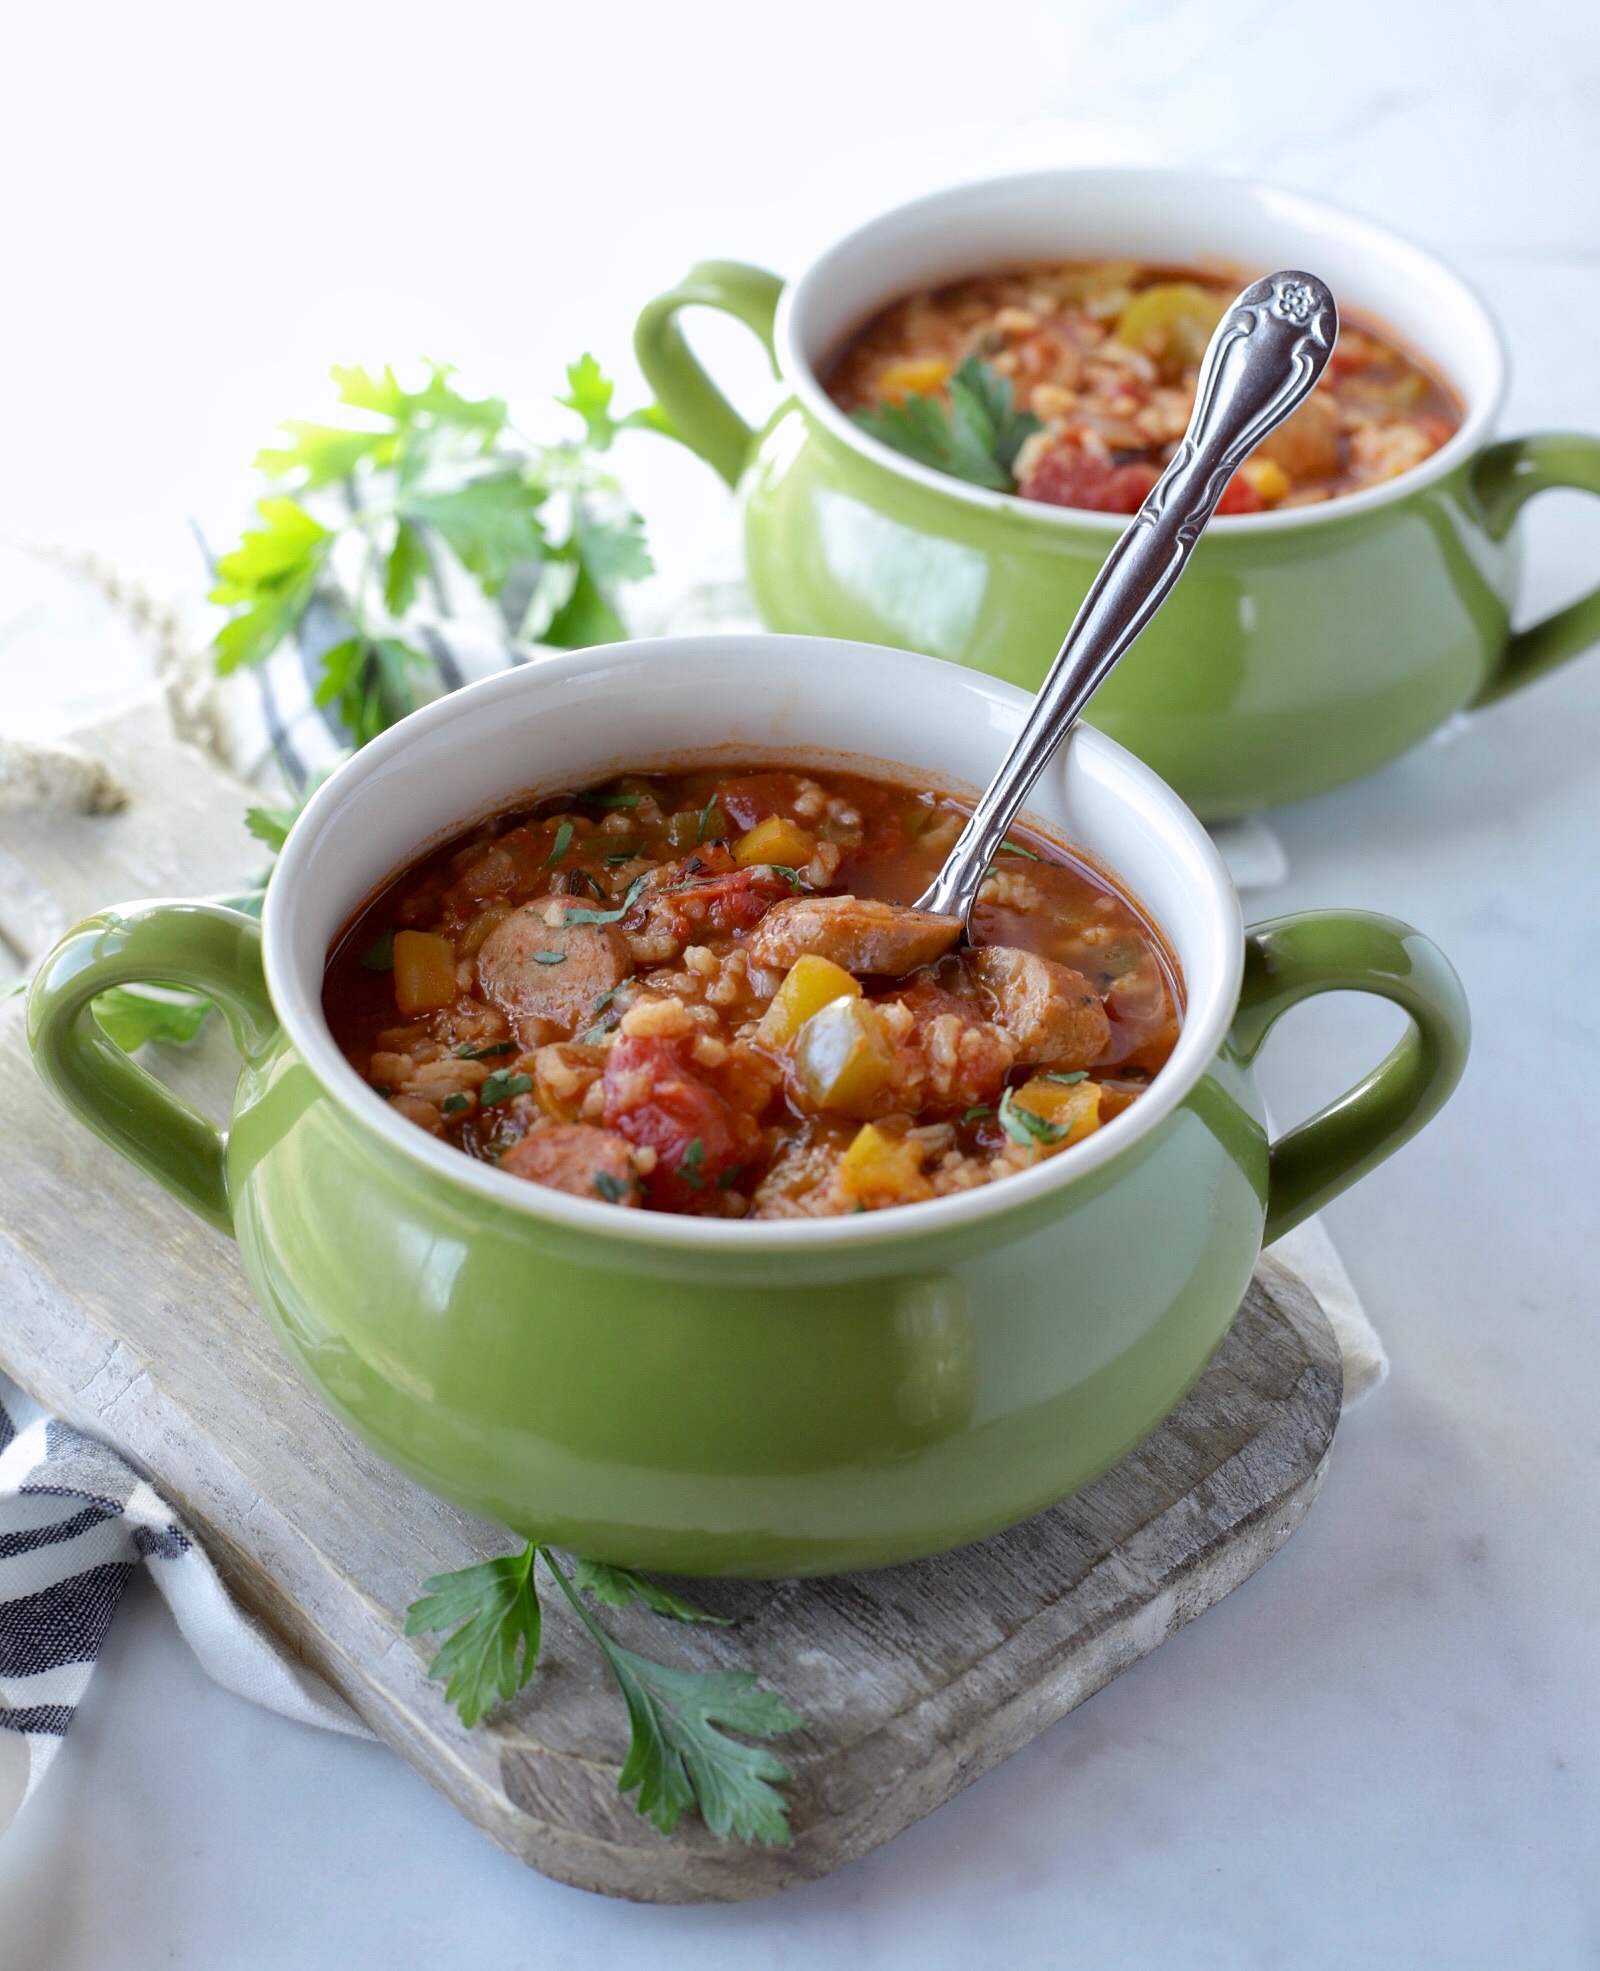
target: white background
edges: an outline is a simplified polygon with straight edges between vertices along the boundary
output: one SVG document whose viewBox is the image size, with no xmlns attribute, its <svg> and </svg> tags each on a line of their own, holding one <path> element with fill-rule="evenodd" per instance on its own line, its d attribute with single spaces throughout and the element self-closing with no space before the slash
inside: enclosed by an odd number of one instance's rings
<svg viewBox="0 0 1600 1971">
<path fill-rule="evenodd" d="M 281 1723 L 206 1685 L 147 1590 L 134 1590 L 50 1781 L 0 1849 L 0 1971 L 520 1965 L 835 1966 L 1579 1967 L 1600 1964 L 1600 1614 L 1597 1249 L 1600 1111 L 1600 665 L 1590 661 L 1353 788 L 1277 817 L 1293 874 L 1267 908 L 1336 902 L 1394 910 L 1434 933 L 1461 966 L 1478 1020 L 1474 1064 L 1441 1123 L 1330 1214 L 1333 1231 L 1396 1361 L 1391 1384 L 1346 1423 L 1327 1492 L 1302 1533 L 1262 1575 L 999 1771 L 862 1865 L 774 1904 L 709 1912 L 633 1909 L 549 1884 L 498 1853 L 389 1754 Z M 636 307 L 698 257 L 747 257 L 790 271 L 857 218 L 942 180 L 1057 161 L 1184 161 L 1264 175 L 1353 204 L 1433 244 L 1480 285 L 1506 328 L 1516 375 L 1505 427 L 1600 427 L 1600 17 L 1580 0 L 1347 0 L 854 4 L 378 7 L 36 7 L 0 28 L 1 535 L 98 549 L 165 594 L 199 587 L 189 519 L 225 539 L 252 493 L 247 461 L 277 417 L 322 409 L 329 361 L 450 358 L 544 434 L 564 361 L 590 347 L 637 392 L 627 348 Z M 0 728 L 52 730 L 138 684 L 124 651 L 53 676 L 0 594 Z M 726 525 L 721 488 L 697 462 L 641 436 L 618 459 L 670 574 Z M 1346 1083 L 1388 1036 L 1381 1015 L 1324 1001 L 1273 1043 L 1267 1091 L 1288 1115 Z M 1534 519 L 1530 607 L 1569 596 L 1600 566 L 1600 514 L 1573 496 L 1548 500 Z M 769 386 L 742 331 L 716 322 L 700 341 L 753 409 Z"/>
</svg>

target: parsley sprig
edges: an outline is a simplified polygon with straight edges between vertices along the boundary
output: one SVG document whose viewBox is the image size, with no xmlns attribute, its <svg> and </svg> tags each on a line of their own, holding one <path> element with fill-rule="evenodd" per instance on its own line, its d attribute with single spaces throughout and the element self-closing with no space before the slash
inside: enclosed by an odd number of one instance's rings
<svg viewBox="0 0 1600 1971">
<path fill-rule="evenodd" d="M 714 1836 L 778 1845 L 792 1838 L 779 1785 L 793 1775 L 776 1753 L 745 1740 L 764 1740 L 802 1728 L 803 1718 L 748 1671 L 693 1672 L 657 1662 L 624 1647 L 597 1621 L 584 1596 L 619 1609 L 635 1603 L 655 1614 L 682 1622 L 721 1622 L 635 1570 L 579 1559 L 570 1576 L 547 1545 L 531 1541 L 523 1551 L 423 1582 L 424 1594 L 407 1609 L 407 1636 L 452 1630 L 429 1664 L 428 1675 L 445 1683 L 445 1695 L 469 1729 L 528 1684 L 536 1669 L 543 1631 L 536 1574 L 541 1562 L 603 1658 L 625 1702 L 630 1724 L 630 1747 L 617 1781 L 619 1792 L 636 1792 L 635 1808 L 664 1834 L 671 1834 L 686 1811 L 695 1807 Z"/>
<path fill-rule="evenodd" d="M 1015 492 L 1014 463 L 1025 440 L 1042 426 L 1033 413 L 1016 410 L 1012 382 L 978 357 L 968 357 L 949 380 L 946 403 L 939 395 L 909 391 L 899 403 L 887 402 L 853 413 L 854 421 L 872 437 L 924 465 L 978 485 L 1005 492 Z"/>
<path fill-rule="evenodd" d="M 619 587 L 653 572 L 640 521 L 598 460 L 620 431 L 634 427 L 670 430 L 657 409 L 612 417 L 613 384 L 587 354 L 567 369 L 568 394 L 556 400 L 583 419 L 583 439 L 540 446 L 516 433 L 503 399 L 463 395 L 447 366 L 429 362 L 405 380 L 394 368 L 333 367 L 340 423 L 288 422 L 283 443 L 260 450 L 254 464 L 272 486 L 238 545 L 217 561 L 212 599 L 231 612 L 214 643 L 219 672 L 261 663 L 291 636 L 308 647 L 319 668 L 316 703 L 332 711 L 353 744 L 361 745 L 443 688 L 438 665 L 411 613 L 422 600 L 446 618 L 474 595 L 487 600 L 507 635 L 574 649 L 625 635 L 614 601 Z"/>
</svg>

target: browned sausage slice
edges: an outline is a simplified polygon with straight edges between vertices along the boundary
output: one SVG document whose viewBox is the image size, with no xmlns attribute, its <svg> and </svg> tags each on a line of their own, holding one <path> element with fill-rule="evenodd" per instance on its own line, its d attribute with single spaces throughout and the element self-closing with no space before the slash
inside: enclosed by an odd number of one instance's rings
<svg viewBox="0 0 1600 1971">
<path fill-rule="evenodd" d="M 747 942 L 751 960 L 762 967 L 785 970 L 807 952 L 825 957 L 854 975 L 900 977 L 934 961 L 955 944 L 961 933 L 961 919 L 870 899 L 833 896 L 796 898 L 776 905 L 761 920 Z"/>
<path fill-rule="evenodd" d="M 543 918 L 547 900 L 519 908 L 491 933 L 478 954 L 478 979 L 484 994 L 509 1017 L 522 1047 L 531 1048 L 588 1028 L 598 1016 L 595 1002 L 625 978 L 632 962 L 626 939 L 615 925 L 548 925 Z"/>
<path fill-rule="evenodd" d="M 964 953 L 964 965 L 994 999 L 997 1021 L 1016 1045 L 1019 1064 L 1049 1064 L 1069 1069 L 1086 1068 L 1099 1058 L 1109 1038 L 1110 1024 L 1099 996 L 1082 973 L 1019 948 L 987 945 Z"/>
<path fill-rule="evenodd" d="M 557 1123 L 534 1129 L 506 1153 L 497 1167 L 515 1176 L 579 1197 L 637 1207 L 641 1200 L 627 1141 L 613 1131 L 583 1123 Z"/>
</svg>

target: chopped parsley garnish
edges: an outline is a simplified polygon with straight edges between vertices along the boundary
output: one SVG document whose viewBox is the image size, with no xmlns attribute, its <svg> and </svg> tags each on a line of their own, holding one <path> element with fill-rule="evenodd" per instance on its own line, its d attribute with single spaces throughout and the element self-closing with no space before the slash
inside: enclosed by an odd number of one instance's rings
<svg viewBox="0 0 1600 1971">
<path fill-rule="evenodd" d="M 1003 842 L 999 852 L 1018 856 L 1044 863 L 1048 859 L 1040 854 L 1017 843 L 1008 840 Z"/>
<path fill-rule="evenodd" d="M 449 1117 L 458 1114 L 470 1107 L 471 1098 L 464 1093 L 456 1092 L 446 1097 L 441 1105 L 443 1114 Z"/>
<path fill-rule="evenodd" d="M 801 881 L 798 872 L 791 866 L 775 864 L 767 865 L 777 874 L 785 878 L 790 884 L 792 889 L 798 891 L 801 887 Z"/>
<path fill-rule="evenodd" d="M 702 1166 L 705 1158 L 705 1151 L 702 1139 L 697 1135 L 689 1143 L 684 1151 L 680 1166 L 680 1176 L 693 1188 L 700 1188 L 705 1182 Z"/>
<path fill-rule="evenodd" d="M 375 972 L 392 971 L 394 962 L 394 931 L 390 928 L 362 955 L 360 962 L 363 969 Z"/>
<path fill-rule="evenodd" d="M 605 1036 L 614 1031 L 620 1022 L 614 1017 L 608 1020 L 602 1019 L 577 1036 L 578 1045 L 597 1045 Z"/>
<path fill-rule="evenodd" d="M 631 884 L 621 903 L 611 910 L 605 911 L 569 907 L 565 909 L 564 920 L 566 925 L 581 924 L 603 925 L 619 922 L 631 907 L 640 892 L 645 886 L 647 878 L 642 874 Z"/>
<path fill-rule="evenodd" d="M 551 852 L 544 867 L 551 868 L 561 861 L 571 846 L 575 833 L 572 822 L 562 821 L 558 827 Z"/>
<path fill-rule="evenodd" d="M 733 1188 L 742 1173 L 742 1166 L 732 1165 L 716 1180 L 718 1189 L 728 1190 Z"/>
<path fill-rule="evenodd" d="M 602 1170 L 596 1173 L 593 1182 L 595 1191 L 606 1201 L 613 1204 L 619 1203 L 627 1193 L 629 1187 L 610 1172 Z"/>
<path fill-rule="evenodd" d="M 974 1105 L 966 1110 L 963 1117 L 963 1122 L 970 1123 L 990 1117 L 995 1113 L 992 1107 L 984 1105 Z"/>
<path fill-rule="evenodd" d="M 1046 1081 L 1063 1085 L 1071 1085 L 1079 1083 L 1087 1079 L 1087 1071 L 1068 1072 L 1052 1072 L 1044 1074 L 1040 1078 Z"/>
<path fill-rule="evenodd" d="M 455 1058 L 467 1060 L 484 1060 L 516 1052 L 514 1043 L 507 1041 L 495 1041 L 476 1047 L 469 1043 L 458 1046 L 454 1051 Z"/>
<path fill-rule="evenodd" d="M 1042 426 L 1033 413 L 1016 411 L 1011 381 L 977 357 L 969 357 L 948 381 L 948 406 L 936 395 L 909 391 L 899 404 L 886 402 L 853 414 L 854 421 L 871 436 L 921 464 L 993 490 L 1015 492 L 1013 466 L 1024 441 Z"/>
<path fill-rule="evenodd" d="M 641 799 L 639 792 L 627 792 L 612 794 L 602 794 L 590 792 L 584 792 L 577 797 L 584 803 L 612 810 L 632 809 L 639 806 Z"/>
<path fill-rule="evenodd" d="M 530 1092 L 534 1085 L 530 1076 L 502 1069 L 491 1072 L 482 1085 L 478 1095 L 482 1107 L 494 1106 L 515 1096 Z"/>
<path fill-rule="evenodd" d="M 605 855 L 603 859 L 607 867 L 615 869 L 635 859 L 637 852 L 633 847 L 625 851 Z"/>
<path fill-rule="evenodd" d="M 1007 1089 L 999 1105 L 999 1119 L 1008 1136 L 1023 1147 L 1053 1146 L 1062 1142 L 1070 1132 L 1070 1125 L 1058 1125 L 1016 1104 L 1013 1090 Z"/>
<path fill-rule="evenodd" d="M 589 871 L 579 868 L 570 873 L 569 880 L 573 887 L 573 894 L 577 894 L 577 885 L 582 884 L 603 904 L 609 900 L 606 891 L 597 878 Z"/>
<path fill-rule="evenodd" d="M 596 998 L 593 1009 L 597 1013 L 602 1012 L 611 1004 L 615 997 L 617 987 L 613 986 L 605 991 Z"/>
<path fill-rule="evenodd" d="M 705 842 L 711 834 L 711 824 L 717 810 L 719 796 L 715 792 L 698 816 L 696 844 Z"/>
<path fill-rule="evenodd" d="M 565 952 L 549 949 L 543 949 L 533 953 L 534 962 L 546 966 L 560 964 L 566 962 L 566 956 Z"/>
</svg>

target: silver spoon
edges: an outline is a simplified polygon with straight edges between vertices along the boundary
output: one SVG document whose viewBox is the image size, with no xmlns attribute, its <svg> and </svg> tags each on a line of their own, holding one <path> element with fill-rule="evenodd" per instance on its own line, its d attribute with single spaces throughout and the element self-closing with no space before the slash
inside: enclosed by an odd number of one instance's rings
<svg viewBox="0 0 1600 1971">
<path fill-rule="evenodd" d="M 1213 334 L 1200 370 L 1194 413 L 1176 454 L 1109 554 L 1066 636 L 1018 738 L 916 910 L 957 918 L 962 937 L 977 893 L 1027 795 L 1111 669 L 1160 608 L 1176 582 L 1235 470 L 1260 441 L 1306 399 L 1329 360 L 1337 329 L 1337 310 L 1327 286 L 1313 275 L 1286 269 L 1255 282 L 1239 295 Z"/>
</svg>

